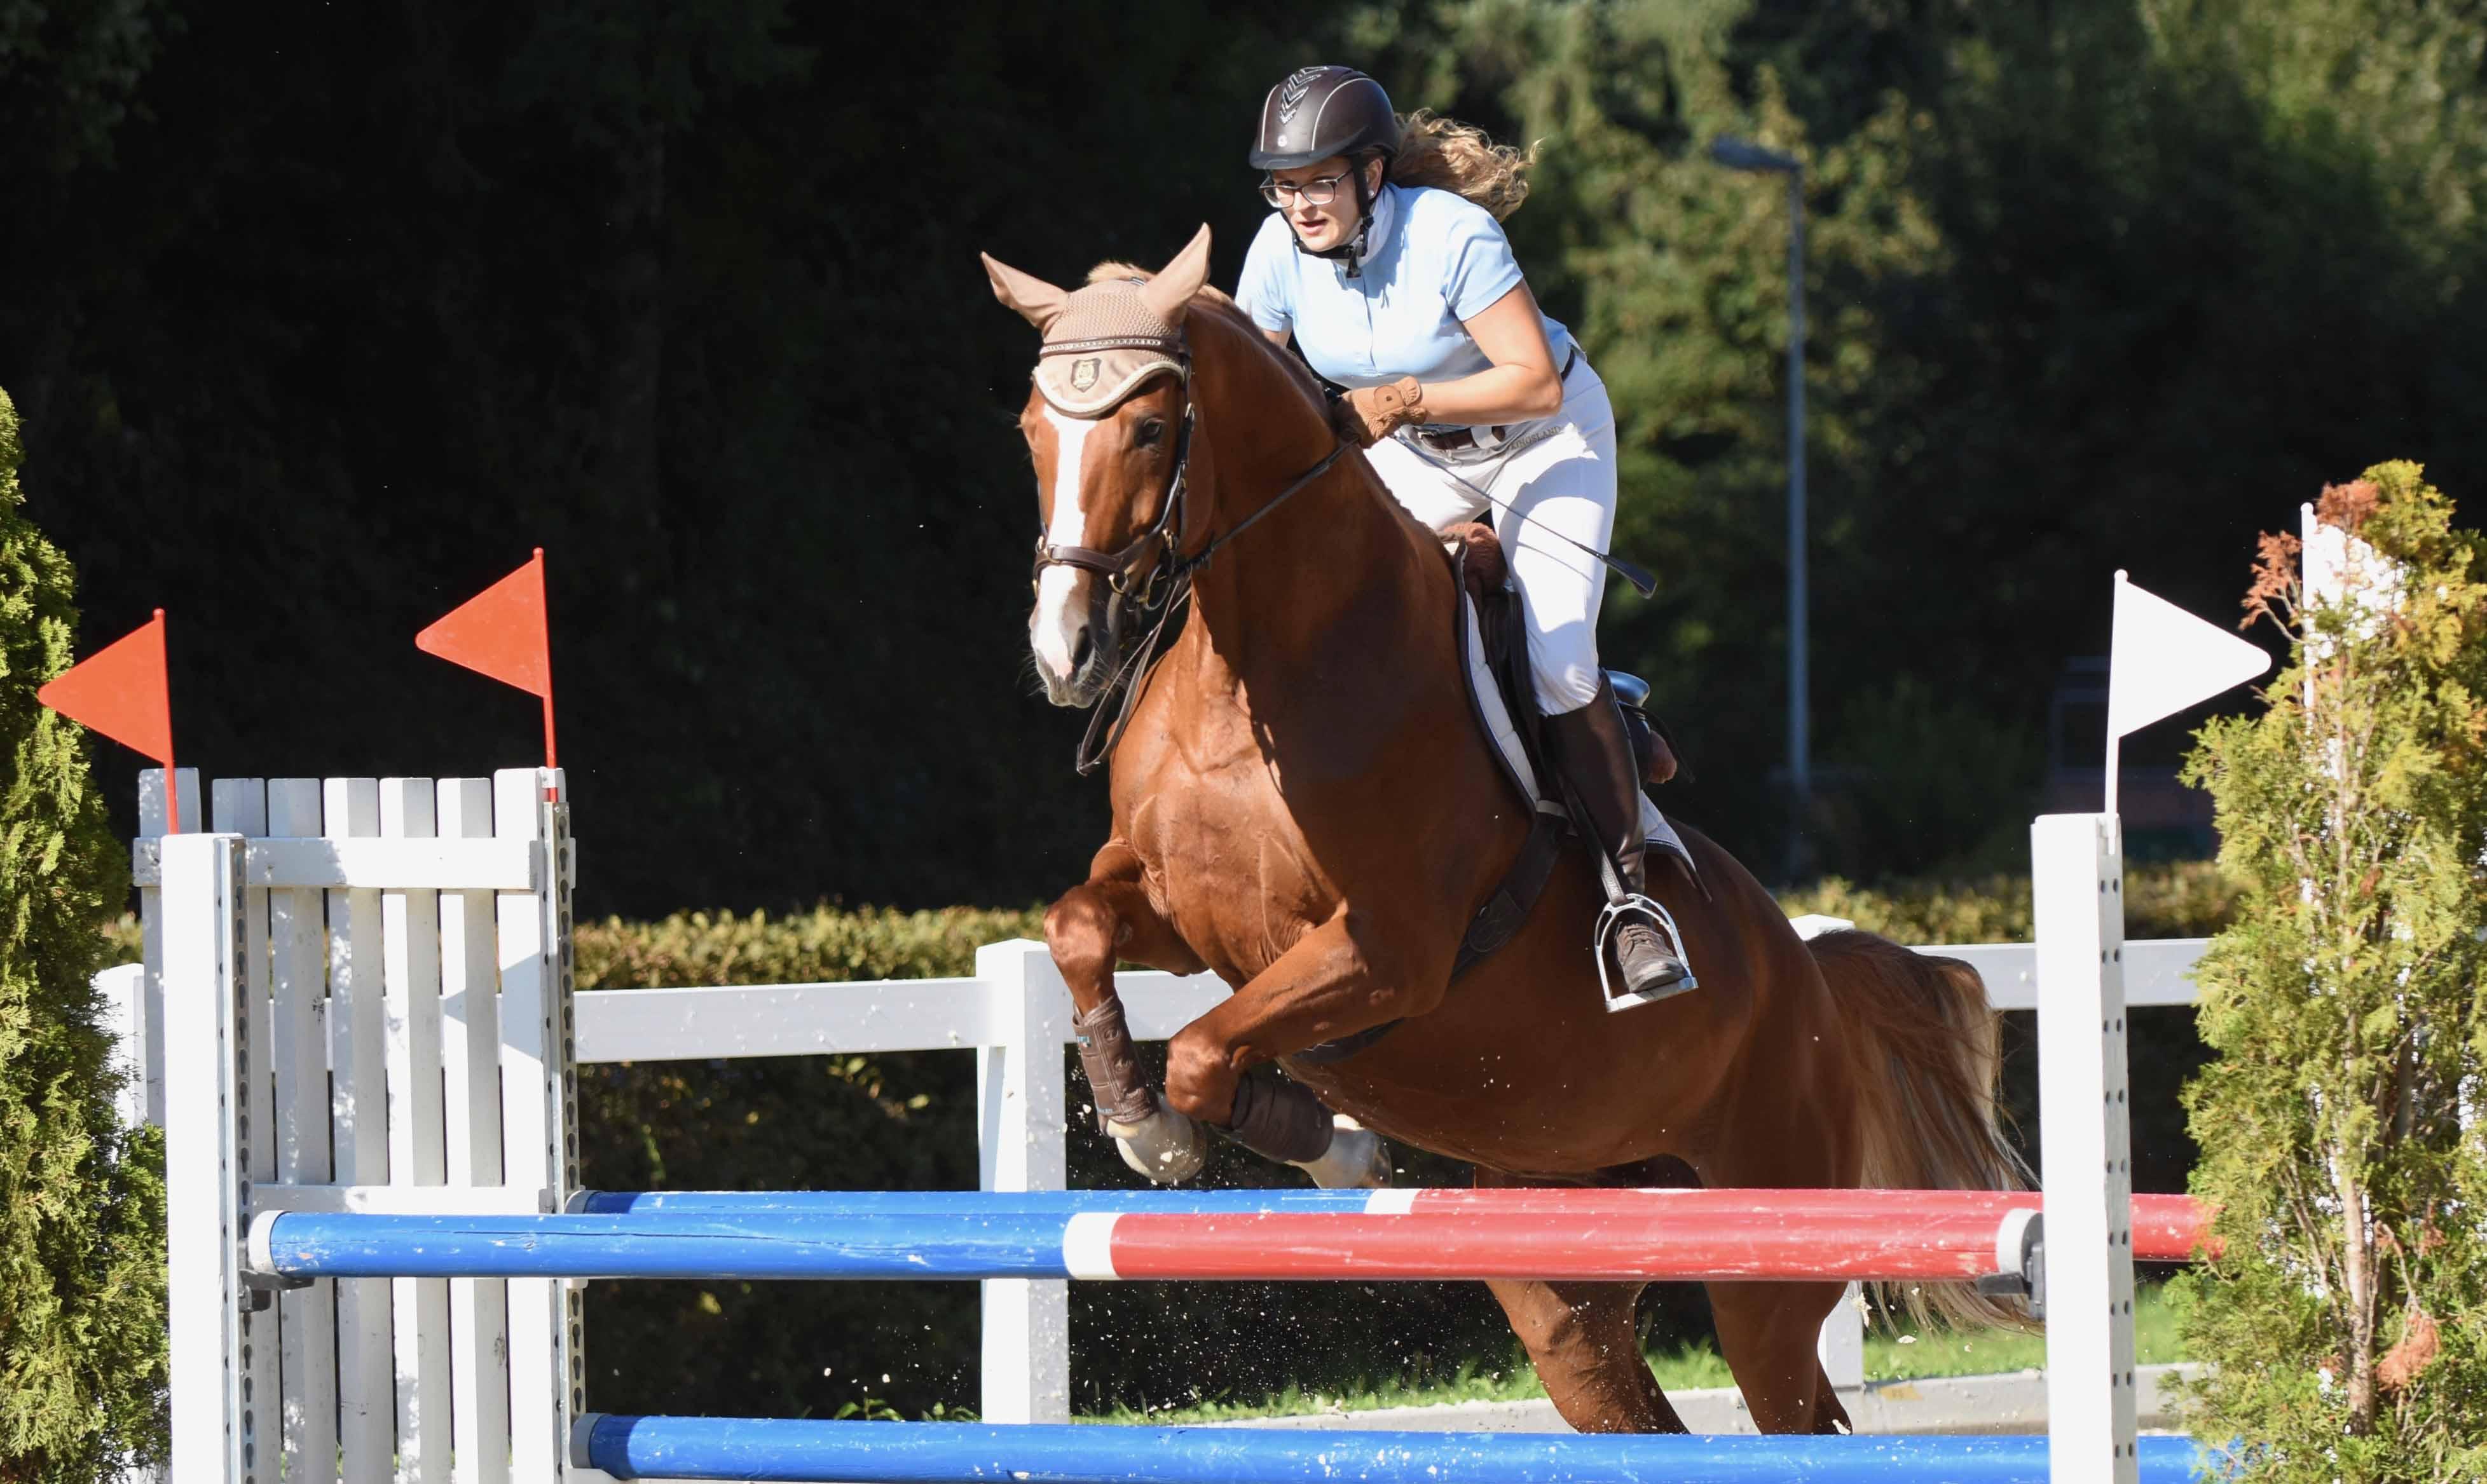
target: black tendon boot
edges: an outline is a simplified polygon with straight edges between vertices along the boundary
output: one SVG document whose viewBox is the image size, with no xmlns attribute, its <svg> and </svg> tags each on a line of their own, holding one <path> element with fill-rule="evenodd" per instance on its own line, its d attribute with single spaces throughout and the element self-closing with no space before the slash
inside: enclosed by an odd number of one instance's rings
<svg viewBox="0 0 2487 1484">
<path fill-rule="evenodd" d="M 1696 988 L 1670 916 L 1646 893 L 1639 775 L 1627 728 L 1609 682 L 1602 678 L 1597 696 L 1583 708 L 1544 717 L 1550 749 L 1591 833 L 1609 904 L 1600 916 L 1595 936 L 1602 955 L 1609 948 L 1619 980 L 1608 978 L 1606 959 L 1600 960 L 1608 1010 L 1630 1008 Z"/>
</svg>

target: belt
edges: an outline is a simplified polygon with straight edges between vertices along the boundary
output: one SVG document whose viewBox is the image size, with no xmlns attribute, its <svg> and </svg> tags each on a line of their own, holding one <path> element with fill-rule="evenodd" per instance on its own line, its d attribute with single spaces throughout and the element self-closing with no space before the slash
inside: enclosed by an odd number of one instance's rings
<svg viewBox="0 0 2487 1484">
<path fill-rule="evenodd" d="M 1448 452 L 1471 449 L 1479 444 L 1473 427 L 1460 427 L 1439 432 L 1419 427 L 1411 430 L 1412 436 L 1419 442 L 1432 449 Z M 1576 344 L 1571 345 L 1558 375 L 1558 382 L 1567 381 L 1579 357 L 1579 347 Z M 1499 445 L 1507 437 L 1512 425 L 1494 425 L 1490 430 L 1495 444 Z"/>
</svg>

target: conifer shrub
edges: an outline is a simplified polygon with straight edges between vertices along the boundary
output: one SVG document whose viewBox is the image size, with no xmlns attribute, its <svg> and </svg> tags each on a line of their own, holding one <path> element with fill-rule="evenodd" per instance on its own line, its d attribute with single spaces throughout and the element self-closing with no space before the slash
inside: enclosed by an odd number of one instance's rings
<svg viewBox="0 0 2487 1484">
<path fill-rule="evenodd" d="M 2196 1437 L 2245 1439 L 2242 1476 L 2311 1484 L 2487 1478 L 2487 1003 L 2481 984 L 2487 966 L 2487 591 L 2476 535 L 2453 529 L 2451 504 L 2410 462 L 2392 462 L 2324 493 L 2318 516 L 2372 552 L 2348 563 L 2339 592 L 2310 593 L 2300 581 L 2296 539 L 2267 536 L 2247 610 L 2287 634 L 2291 662 L 2264 690 L 2261 714 L 2208 726 L 2188 770 L 2215 795 L 2225 867 L 2242 887 L 2235 921 L 2213 942 L 2198 970 L 2201 1033 L 2217 1055 L 2186 1093 L 2202 1154 L 2192 1188 L 2219 1209 L 2213 1231 L 2223 1250 L 2190 1278 L 2189 1352 L 2212 1367 L 2191 1392 L 2191 1426 Z"/>
<path fill-rule="evenodd" d="M 87 1483 L 126 1463 L 160 1457 L 164 1447 L 165 1338 L 161 1135 L 120 1128 L 114 1098 L 119 1085 L 92 979 L 112 947 L 101 929 L 128 897 L 127 859 L 93 784 L 82 728 L 38 705 L 36 690 L 71 664 L 74 620 L 71 565 L 20 513 L 18 424 L 12 401 L 0 392 L 0 741 L 11 761 L 0 802 L 0 1478 Z"/>
</svg>

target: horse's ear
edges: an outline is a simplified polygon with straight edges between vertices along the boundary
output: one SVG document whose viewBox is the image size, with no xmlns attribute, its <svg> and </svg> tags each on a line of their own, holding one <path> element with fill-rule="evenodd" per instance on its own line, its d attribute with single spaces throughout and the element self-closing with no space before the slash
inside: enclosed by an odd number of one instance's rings
<svg viewBox="0 0 2487 1484">
<path fill-rule="evenodd" d="M 1204 224 L 1189 244 L 1141 289 L 1146 305 L 1168 324 L 1182 324 L 1190 299 L 1206 285 L 1210 264 L 1211 229 Z"/>
<path fill-rule="evenodd" d="M 1019 313 L 1041 332 L 1048 330 L 1062 312 L 1067 296 L 1065 290 L 1033 276 L 1002 263 L 988 254 L 981 254 L 982 259 L 997 300 Z"/>
</svg>

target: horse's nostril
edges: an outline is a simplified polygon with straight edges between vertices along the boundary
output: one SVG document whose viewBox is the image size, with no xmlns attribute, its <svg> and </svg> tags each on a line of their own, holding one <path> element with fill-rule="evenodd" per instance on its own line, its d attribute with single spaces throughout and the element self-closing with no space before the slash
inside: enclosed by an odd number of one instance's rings
<svg viewBox="0 0 2487 1484">
<path fill-rule="evenodd" d="M 1075 640 L 1072 656 L 1072 670 L 1075 674 L 1084 667 L 1090 657 L 1094 647 L 1091 631 L 1084 626 Z"/>
</svg>

